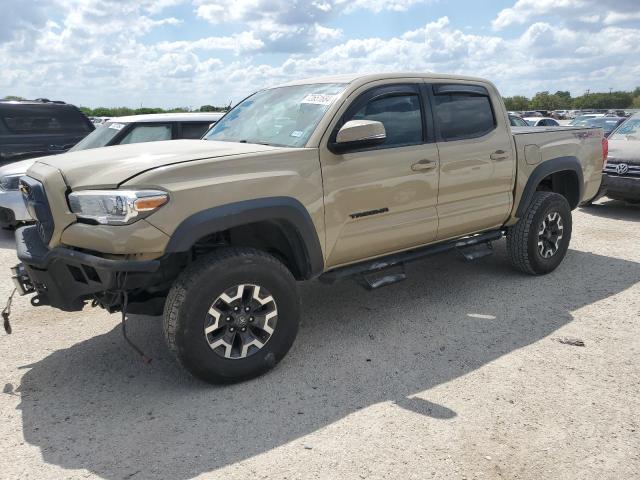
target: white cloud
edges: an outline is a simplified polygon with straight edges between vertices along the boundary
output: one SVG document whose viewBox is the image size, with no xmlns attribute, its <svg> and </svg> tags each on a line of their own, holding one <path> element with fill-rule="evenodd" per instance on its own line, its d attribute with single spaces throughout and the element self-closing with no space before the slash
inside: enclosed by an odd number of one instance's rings
<svg viewBox="0 0 640 480">
<path fill-rule="evenodd" d="M 529 19 L 516 37 L 499 32 L 483 33 L 481 29 L 457 28 L 446 16 L 426 22 L 422 27 L 383 38 L 375 34 L 353 38 L 329 21 L 342 14 L 357 18 L 358 13 L 346 13 L 347 8 L 402 9 L 416 3 L 411 0 L 380 3 L 374 0 L 348 4 L 341 0 L 316 0 L 294 9 L 291 1 L 239 0 L 231 5 L 197 0 L 182 2 L 197 15 L 217 25 L 236 26 L 218 35 L 185 35 L 189 20 L 167 11 L 181 0 L 142 1 L 125 3 L 114 0 L 41 0 L 59 13 L 53 18 L 29 3 L 6 31 L 0 34 L 0 65 L 4 66 L 0 81 L 0 95 L 58 98 L 84 105 L 144 105 L 178 106 L 228 103 L 262 87 L 298 78 L 339 73 L 384 71 L 432 71 L 482 76 L 495 81 L 505 95 L 531 94 L 538 90 L 569 90 L 580 94 L 584 89 L 635 88 L 640 77 L 640 28 L 615 17 L 624 7 L 622 0 L 615 2 L 617 10 L 576 10 L 576 16 L 598 16 L 589 23 L 584 19 L 575 25 L 557 20 L 557 11 L 567 0 L 537 1 L 540 7 L 527 13 Z M 531 2 L 520 0 L 513 8 L 533 8 Z M 159 32 L 171 33 L 172 40 L 157 40 Z M 510 25 L 509 15 L 500 13 L 498 17 Z"/>
<path fill-rule="evenodd" d="M 291 53 L 312 51 L 320 41 L 340 38 L 342 32 L 338 29 L 334 29 L 324 26 L 323 23 L 341 14 L 364 10 L 379 13 L 383 11 L 401 12 L 416 4 L 431 2 L 435 0 L 306 0 L 299 1 L 282 0 L 193 0 L 197 16 L 215 25 L 226 24 L 243 25 L 263 42 L 265 50 Z"/>
<path fill-rule="evenodd" d="M 568 23 L 577 20 L 586 23 L 595 23 L 603 20 L 608 25 L 640 19 L 638 12 L 639 4 L 637 0 L 517 0 L 512 7 L 501 10 L 493 21 L 492 26 L 494 30 L 500 30 L 515 24 L 520 25 L 527 24 L 537 18 L 550 15 L 563 16 Z"/>
</svg>

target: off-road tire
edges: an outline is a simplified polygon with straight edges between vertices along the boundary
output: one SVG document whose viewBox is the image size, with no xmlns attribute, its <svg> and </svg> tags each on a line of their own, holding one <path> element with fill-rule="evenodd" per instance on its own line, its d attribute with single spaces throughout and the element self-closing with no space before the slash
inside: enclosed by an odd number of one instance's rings
<svg viewBox="0 0 640 480">
<path fill-rule="evenodd" d="M 572 227 L 571 209 L 565 197 L 556 193 L 539 191 L 535 193 L 533 198 L 526 212 L 514 226 L 509 228 L 507 232 L 507 251 L 510 262 L 517 270 L 533 275 L 541 275 L 549 273 L 557 268 L 566 255 L 570 242 Z M 559 243 L 557 251 L 549 258 L 544 258 L 538 248 L 538 241 L 539 229 L 544 219 L 552 212 L 559 212 L 563 226 L 563 236 Z"/>
<path fill-rule="evenodd" d="M 232 383 L 249 379 L 260 375 L 271 369 L 286 355 L 296 336 L 299 327 L 300 305 L 296 281 L 287 267 L 274 257 L 259 250 L 248 248 L 226 248 L 197 259 L 193 264 L 184 270 L 175 282 L 168 295 L 164 311 L 164 335 L 168 346 L 182 366 L 196 377 L 210 383 Z M 266 287 L 277 304 L 277 323 L 270 338 L 258 352 L 244 358 L 225 358 L 213 351 L 204 333 L 205 319 L 213 301 L 230 287 L 241 284 L 251 284 Z"/>
</svg>

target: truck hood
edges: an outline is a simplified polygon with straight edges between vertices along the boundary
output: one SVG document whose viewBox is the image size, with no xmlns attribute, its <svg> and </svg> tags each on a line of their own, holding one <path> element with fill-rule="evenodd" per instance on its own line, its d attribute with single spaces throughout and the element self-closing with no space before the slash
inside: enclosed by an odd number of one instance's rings
<svg viewBox="0 0 640 480">
<path fill-rule="evenodd" d="M 60 170 L 68 186 L 74 189 L 86 187 L 103 188 L 115 188 L 125 181 L 146 171 L 173 164 L 197 160 L 258 153 L 282 149 L 285 147 L 275 147 L 255 144 L 198 140 L 173 140 L 169 141 L 153 142 L 90 149 L 37 159 L 34 165 L 26 172 L 37 171 L 39 164 L 45 164 Z"/>
<path fill-rule="evenodd" d="M 609 149 L 608 158 L 612 160 L 619 160 L 628 163 L 640 164 L 640 140 L 613 140 L 609 139 Z"/>
</svg>

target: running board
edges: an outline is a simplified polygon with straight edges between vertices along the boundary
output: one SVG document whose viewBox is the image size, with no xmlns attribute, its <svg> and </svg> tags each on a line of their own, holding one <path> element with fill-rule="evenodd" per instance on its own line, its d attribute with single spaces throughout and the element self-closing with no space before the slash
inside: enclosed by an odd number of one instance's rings
<svg viewBox="0 0 640 480">
<path fill-rule="evenodd" d="M 394 254 L 380 258 L 330 270 L 319 277 L 320 281 L 331 284 L 339 280 L 357 275 L 384 273 L 383 270 L 433 255 L 457 249 L 468 259 L 480 258 L 493 252 L 490 247 L 485 247 L 480 253 L 464 252 L 470 247 L 486 244 L 502 238 L 505 233 L 501 230 L 497 230 L 462 238 L 454 241 L 446 242 Z M 402 271 L 403 278 L 396 276 L 397 280 L 392 282 L 384 282 L 382 286 L 402 280 L 407 277 Z M 390 275 L 388 280 L 392 280 Z"/>
</svg>

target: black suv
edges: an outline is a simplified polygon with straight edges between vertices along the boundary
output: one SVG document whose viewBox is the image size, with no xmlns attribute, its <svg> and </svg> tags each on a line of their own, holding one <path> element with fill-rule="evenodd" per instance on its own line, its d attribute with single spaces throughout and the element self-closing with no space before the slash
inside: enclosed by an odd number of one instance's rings
<svg viewBox="0 0 640 480">
<path fill-rule="evenodd" d="M 76 107 L 62 102 L 39 99 L 32 101 L 0 101 L 0 165 L 20 160 L 65 152 L 96 128 L 85 115 Z"/>
</svg>

